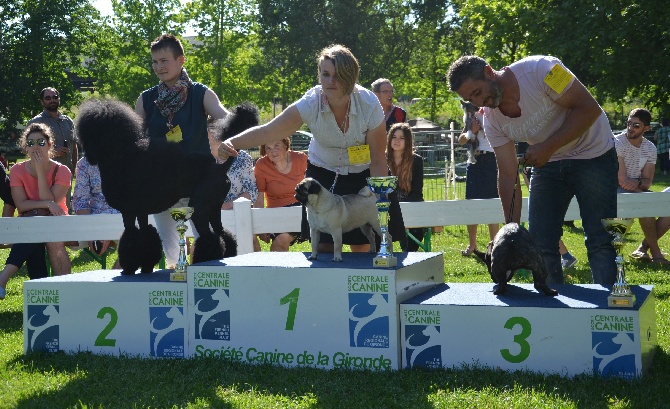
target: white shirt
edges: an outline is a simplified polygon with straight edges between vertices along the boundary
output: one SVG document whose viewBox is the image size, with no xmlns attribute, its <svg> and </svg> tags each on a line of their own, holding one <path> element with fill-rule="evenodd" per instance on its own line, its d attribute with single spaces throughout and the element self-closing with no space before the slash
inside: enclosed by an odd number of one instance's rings
<svg viewBox="0 0 670 409">
<path fill-rule="evenodd" d="M 384 113 L 378 98 L 370 91 L 356 84 L 351 96 L 351 103 L 349 113 L 349 125 L 346 133 L 342 133 L 328 104 L 326 95 L 322 93 L 322 86 L 318 85 L 306 92 L 301 99 L 296 102 L 296 106 L 304 123 L 308 125 L 313 136 L 308 149 L 309 161 L 315 165 L 345 175 L 351 173 L 359 173 L 369 168 L 369 164 L 355 165 L 350 165 L 347 151 L 348 147 L 366 144 L 367 132 L 380 126 L 384 121 Z"/>
</svg>

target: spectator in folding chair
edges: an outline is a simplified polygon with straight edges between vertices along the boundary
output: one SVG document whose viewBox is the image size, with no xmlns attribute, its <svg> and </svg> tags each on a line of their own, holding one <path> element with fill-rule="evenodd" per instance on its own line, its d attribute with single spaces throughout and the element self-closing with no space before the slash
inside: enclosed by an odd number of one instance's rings
<svg viewBox="0 0 670 409">
<path fill-rule="evenodd" d="M 120 212 L 109 205 L 102 192 L 100 172 L 98 166 L 91 165 L 84 155 L 77 163 L 75 171 L 76 175 L 76 182 L 74 190 L 72 203 L 75 215 L 102 214 L 115 214 Z M 114 242 L 110 240 L 95 240 L 83 244 L 88 247 L 92 254 L 101 257 L 106 253 L 110 245 Z M 120 268 L 117 260 L 113 268 Z"/>
</svg>

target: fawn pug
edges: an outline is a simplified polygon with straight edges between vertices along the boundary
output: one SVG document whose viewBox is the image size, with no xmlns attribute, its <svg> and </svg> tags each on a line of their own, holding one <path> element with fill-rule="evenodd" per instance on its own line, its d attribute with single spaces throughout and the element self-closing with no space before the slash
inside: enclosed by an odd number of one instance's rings
<svg viewBox="0 0 670 409">
<path fill-rule="evenodd" d="M 333 236 L 334 250 L 333 261 L 342 261 L 342 234 L 360 227 L 362 231 L 369 241 L 371 254 L 375 252 L 375 232 L 381 236 L 381 230 L 378 218 L 376 203 L 376 195 L 366 186 L 360 190 L 358 194 L 336 195 L 327 190 L 317 181 L 311 178 L 304 178 L 296 187 L 295 198 L 307 208 L 307 218 L 310 228 L 312 253 L 309 258 L 315 260 L 318 256 L 318 246 L 321 232 L 327 233 Z"/>
</svg>

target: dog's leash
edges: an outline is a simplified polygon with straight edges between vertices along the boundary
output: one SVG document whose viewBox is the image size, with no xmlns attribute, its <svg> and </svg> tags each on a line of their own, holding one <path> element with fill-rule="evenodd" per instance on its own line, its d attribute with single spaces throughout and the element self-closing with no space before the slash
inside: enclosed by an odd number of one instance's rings
<svg viewBox="0 0 670 409">
<path fill-rule="evenodd" d="M 517 170 L 516 174 L 517 173 L 515 182 L 513 188 L 512 200 L 511 201 L 510 210 L 508 214 L 508 217 L 505 224 L 511 223 L 513 218 L 513 214 L 515 206 L 516 191 L 517 185 L 520 187 L 520 181 L 518 169 Z"/>
</svg>

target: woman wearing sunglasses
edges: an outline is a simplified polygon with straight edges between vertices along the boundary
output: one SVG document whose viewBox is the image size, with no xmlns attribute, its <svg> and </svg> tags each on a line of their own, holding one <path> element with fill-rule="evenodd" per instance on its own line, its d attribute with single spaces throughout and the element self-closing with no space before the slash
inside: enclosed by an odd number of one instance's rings
<svg viewBox="0 0 670 409">
<path fill-rule="evenodd" d="M 69 168 L 50 159 L 52 154 L 54 137 L 49 127 L 38 123 L 32 123 L 24 131 L 19 142 L 28 157 L 26 161 L 18 163 L 10 168 L 10 183 L 12 196 L 19 214 L 23 216 L 34 215 L 49 215 L 60 216 L 68 214 L 65 198 L 66 194 L 70 187 L 71 175 Z M 39 251 L 44 244 L 38 243 L 14 244 L 0 277 L 0 299 L 4 299 L 6 292 L 6 284 L 11 277 L 34 251 Z M 55 275 L 61 275 L 70 273 L 71 267 L 68 255 L 63 242 L 46 243 L 52 268 Z M 34 276 L 29 273 L 30 278 L 39 278 Z"/>
</svg>

